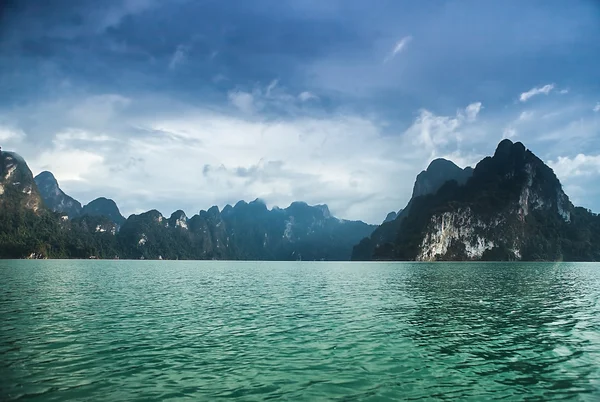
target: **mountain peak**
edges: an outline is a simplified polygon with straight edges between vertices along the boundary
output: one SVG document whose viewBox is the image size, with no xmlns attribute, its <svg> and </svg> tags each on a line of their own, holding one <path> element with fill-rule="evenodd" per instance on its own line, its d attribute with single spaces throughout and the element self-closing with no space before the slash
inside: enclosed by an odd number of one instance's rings
<svg viewBox="0 0 600 402">
<path fill-rule="evenodd" d="M 511 155 L 515 155 L 520 156 L 526 154 L 526 148 L 523 143 L 519 142 L 514 143 L 509 139 L 503 139 L 498 145 L 494 154 L 495 158 L 499 157 L 503 158 L 508 157 Z"/>
<path fill-rule="evenodd" d="M 173 212 L 168 220 L 169 225 L 170 225 L 174 227 L 180 227 L 184 229 L 188 229 L 188 219 L 184 211 L 182 210 L 178 210 L 174 212 Z"/>
<path fill-rule="evenodd" d="M 428 166 L 426 170 L 426 171 L 430 172 L 435 171 L 442 169 L 448 168 L 455 169 L 460 169 L 455 163 L 449 160 L 442 158 L 437 158 L 433 160 L 432 160 Z"/>
<path fill-rule="evenodd" d="M 390 222 L 394 220 L 398 217 L 399 213 L 392 211 L 393 212 L 389 212 L 386 217 L 383 221 L 382 223 Z M 401 209 L 400 211 L 402 211 Z"/>
<path fill-rule="evenodd" d="M 65 213 L 71 219 L 80 215 L 82 208 L 81 204 L 76 200 L 64 193 L 60 187 L 54 175 L 48 171 L 44 171 L 36 175 L 34 179 L 40 192 L 40 194 L 46 206 L 55 212 Z"/>
<path fill-rule="evenodd" d="M 43 171 L 41 172 L 35 176 L 36 181 L 37 179 L 42 180 L 51 180 L 57 183 L 58 184 L 54 175 L 49 171 Z"/>
<path fill-rule="evenodd" d="M 82 215 L 101 216 L 105 216 L 118 225 L 122 225 L 124 223 L 125 219 L 121 214 L 115 202 L 111 199 L 104 197 L 99 197 L 89 203 L 82 208 Z"/>
<path fill-rule="evenodd" d="M 170 219 L 187 219 L 187 217 L 184 211 L 182 210 L 176 210 L 176 211 L 172 213 Z"/>
<path fill-rule="evenodd" d="M 417 177 L 414 184 L 412 198 L 429 194 L 435 194 L 444 183 L 451 180 L 455 180 L 460 185 L 464 184 L 471 177 L 473 170 L 469 167 L 462 169 L 452 162 L 442 158 L 436 158 L 428 166 L 426 170 L 422 171 Z"/>
<path fill-rule="evenodd" d="M 323 217 L 327 219 L 332 217 L 330 216 L 332 216 L 330 211 L 327 205 L 325 204 L 319 204 L 314 207 L 318 209 L 323 213 Z"/>
<path fill-rule="evenodd" d="M 591 216 L 581 219 L 582 212 L 575 209 L 564 192 L 560 183 L 551 168 L 519 142 L 504 140 L 499 143 L 493 156 L 485 158 L 477 164 L 470 179 L 461 186 L 447 186 L 420 202 L 411 202 L 410 214 L 401 223 L 397 220 L 382 226 L 373 234 L 374 241 L 362 241 L 355 253 L 357 260 L 373 256 L 384 259 L 453 260 L 507 259 L 512 260 L 554 260 L 566 257 L 570 259 L 589 258 L 595 254 L 589 246 L 593 240 L 585 237 L 588 232 L 575 230 L 573 225 L 587 226 Z M 417 181 L 435 177 L 429 170 L 420 174 Z"/>
<path fill-rule="evenodd" d="M 250 202 L 249 204 L 253 204 L 264 205 L 266 206 L 266 204 L 264 200 L 260 198 L 256 198 L 256 199 Z"/>
</svg>

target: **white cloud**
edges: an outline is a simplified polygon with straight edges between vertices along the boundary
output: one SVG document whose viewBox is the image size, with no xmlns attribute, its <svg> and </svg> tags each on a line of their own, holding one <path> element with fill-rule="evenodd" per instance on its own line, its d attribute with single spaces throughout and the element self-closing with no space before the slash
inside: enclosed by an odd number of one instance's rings
<svg viewBox="0 0 600 402">
<path fill-rule="evenodd" d="M 533 117 L 534 113 L 531 111 L 523 111 L 520 115 L 519 114 L 518 121 L 527 121 L 531 119 Z"/>
<path fill-rule="evenodd" d="M 305 91 L 296 96 L 290 94 L 286 88 L 280 85 L 278 79 L 273 80 L 265 87 L 258 85 L 253 88 L 251 92 L 239 89 L 233 90 L 228 93 L 228 99 L 230 103 L 245 114 L 255 114 L 260 111 L 283 112 L 287 114 L 298 114 L 302 109 L 300 104 L 312 100 L 318 100 L 319 98 L 311 92 Z"/>
<path fill-rule="evenodd" d="M 547 121 L 540 118 L 521 123 L 510 110 L 499 115 L 492 110 L 482 115 L 483 105 L 475 101 L 451 115 L 442 115 L 423 109 L 401 130 L 387 124 L 379 117 L 345 111 L 317 111 L 302 106 L 299 94 L 290 95 L 281 83 L 246 90 L 229 92 L 230 110 L 193 106 L 170 99 L 126 98 L 112 93 L 75 102 L 86 118 L 73 116 L 71 103 L 59 102 L 64 113 L 57 113 L 53 104 L 48 111 L 23 115 L 30 119 L 43 121 L 49 127 L 45 134 L 54 140 L 37 147 L 35 138 L 25 138 L 21 150 L 35 174 L 44 169 L 53 171 L 66 192 L 84 203 L 101 195 L 115 199 L 125 215 L 141 210 L 157 209 L 166 214 L 181 208 L 190 216 L 213 205 L 223 206 L 244 199 L 264 198 L 270 206 L 285 206 L 295 200 L 328 204 L 335 216 L 379 223 L 389 211 L 402 208 L 410 196 L 415 177 L 435 157 L 447 157 L 462 166 L 473 165 L 483 157 L 492 153 L 501 136 L 514 137 L 518 129 L 520 139 L 539 155 L 550 155 L 560 167 L 568 164 L 555 155 L 575 155 L 581 143 L 590 144 L 596 137 L 598 120 L 590 118 L 586 127 L 580 124 L 577 110 L 563 113 Z M 285 118 L 273 118 L 272 108 L 286 108 Z M 579 111 L 589 111 L 590 101 L 580 104 Z M 539 117 L 549 110 L 535 108 L 531 111 Z M 587 161 L 578 171 L 589 172 L 591 163 Z M 566 138 L 574 133 L 581 136 L 578 142 Z M 578 123 L 570 126 L 564 124 L 565 118 Z M 574 172 L 578 170 L 565 167 L 560 172 Z M 559 140 L 543 140 L 543 134 Z M 99 111 L 92 110 L 94 104 L 101 106 Z M 28 134 L 37 132 L 23 127 Z M 114 123 L 107 127 L 106 118 Z"/>
<path fill-rule="evenodd" d="M 465 108 L 466 115 L 468 121 L 475 121 L 478 115 L 482 108 L 482 103 L 480 102 L 476 102 L 469 105 Z"/>
<path fill-rule="evenodd" d="M 539 87 L 533 88 L 526 92 L 522 93 L 521 92 L 520 98 L 519 98 L 521 102 L 525 102 L 531 98 L 532 97 L 541 94 L 547 95 L 554 89 L 555 85 L 553 84 L 547 84 L 542 87 Z"/>
<path fill-rule="evenodd" d="M 65 113 L 64 108 L 72 125 L 82 125 L 97 126 L 103 124 L 108 124 L 112 123 L 117 115 L 118 115 L 130 105 L 132 99 L 116 94 L 103 94 L 87 97 L 82 100 L 74 101 L 74 103 L 69 105 L 62 104 L 56 105 L 58 109 L 63 109 L 61 113 Z"/>
<path fill-rule="evenodd" d="M 61 183 L 71 181 L 86 181 L 86 177 L 94 174 L 96 168 L 100 167 L 105 158 L 102 155 L 89 151 L 76 148 L 59 146 L 43 152 L 35 158 L 27 161 L 34 175 L 44 170 L 49 170 L 59 179 Z M 93 185 L 98 185 L 95 183 L 89 183 Z M 104 194 L 98 194 L 99 197 Z"/>
<path fill-rule="evenodd" d="M 251 114 L 255 111 L 256 107 L 254 101 L 254 96 L 248 92 L 240 91 L 230 91 L 228 94 L 228 98 L 231 104 L 232 104 L 241 111 L 247 114 Z"/>
<path fill-rule="evenodd" d="M 66 129 L 65 131 L 57 133 L 53 142 L 66 143 L 73 141 L 103 142 L 110 141 L 115 141 L 115 139 L 105 134 L 99 134 L 95 135 L 83 130 L 77 129 Z"/>
<path fill-rule="evenodd" d="M 389 54 L 385 57 L 384 62 L 384 63 L 389 61 L 393 59 L 396 55 L 402 52 L 412 40 L 412 36 L 408 36 L 404 37 L 397 42 Z"/>
<path fill-rule="evenodd" d="M 452 143 L 456 143 L 461 141 L 466 137 L 458 130 L 468 124 L 473 123 L 482 107 L 481 102 L 476 102 L 469 105 L 463 110 L 459 110 L 455 116 L 438 116 L 427 110 L 421 110 L 419 115 L 407 132 L 412 139 L 415 145 L 423 146 L 426 150 L 430 151 L 432 156 L 439 155 L 440 149 Z"/>
<path fill-rule="evenodd" d="M 563 89 L 559 91 L 559 94 L 563 94 L 561 95 L 567 94 L 569 93 L 569 89 Z"/>
<path fill-rule="evenodd" d="M 597 102 L 594 108 L 593 109 L 594 112 L 600 112 L 600 102 Z"/>
<path fill-rule="evenodd" d="M 21 140 L 25 138 L 26 136 L 24 132 L 22 130 L 18 129 L 9 128 L 9 127 L 0 126 L 0 141 L 7 142 L 16 142 Z"/>
<path fill-rule="evenodd" d="M 186 61 L 188 53 L 190 49 L 190 46 L 181 44 L 177 46 L 177 47 L 170 60 L 168 67 L 171 71 L 175 69 Z"/>
<path fill-rule="evenodd" d="M 504 129 L 502 138 L 505 139 L 509 139 L 513 138 L 517 135 L 517 131 L 513 128 L 512 127 L 508 127 Z"/>
<path fill-rule="evenodd" d="M 298 95 L 298 99 L 303 102 L 305 102 L 311 100 L 318 100 L 319 98 L 311 92 L 305 91 Z"/>
<path fill-rule="evenodd" d="M 481 107 L 477 102 L 457 112 L 456 116 L 439 116 L 424 109 L 407 130 L 391 135 L 385 134 L 379 119 L 343 113 L 321 114 L 317 117 L 294 113 L 291 118 L 274 120 L 262 117 L 256 102 L 288 103 L 285 92 L 277 84 L 269 90 L 271 99 L 266 97 L 266 90 L 257 89 L 253 92 L 230 92 L 230 101 L 238 108 L 251 114 L 233 115 L 223 112 L 177 104 L 164 99 L 149 109 L 144 99 L 129 99 L 126 109 L 111 108 L 112 119 L 121 124 L 106 132 L 101 119 L 96 119 L 97 129 L 74 126 L 69 118 L 65 127 L 54 131 L 52 142 L 37 152 L 32 148 L 23 153 L 35 174 L 42 170 L 51 170 L 67 193 L 84 203 L 102 195 L 116 200 L 125 215 L 141 210 L 158 209 L 165 214 L 181 208 L 191 215 L 212 205 L 222 206 L 244 199 L 264 198 L 269 205 L 287 206 L 293 201 L 302 200 L 312 204 L 327 203 L 334 214 L 342 218 L 380 222 L 390 210 L 402 208 L 410 196 L 415 176 L 426 167 L 433 157 L 450 157 L 459 163 L 477 161 L 470 153 L 464 154 L 460 149 L 460 143 L 477 137 L 466 134 Z M 397 150 L 412 149 L 400 158 Z M 301 102 L 296 95 L 291 102 Z"/>
<path fill-rule="evenodd" d="M 595 175 L 600 174 L 600 155 L 591 155 L 579 154 L 574 157 L 566 157 L 560 156 L 554 161 L 549 161 L 548 164 L 555 172 L 560 179 L 568 179 L 573 177 Z"/>
</svg>

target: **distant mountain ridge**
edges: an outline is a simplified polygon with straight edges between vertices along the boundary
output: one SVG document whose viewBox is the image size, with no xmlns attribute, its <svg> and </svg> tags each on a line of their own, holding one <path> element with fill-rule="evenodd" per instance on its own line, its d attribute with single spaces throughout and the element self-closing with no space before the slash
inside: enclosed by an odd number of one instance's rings
<svg viewBox="0 0 600 402">
<path fill-rule="evenodd" d="M 325 204 L 312 206 L 296 201 L 286 208 L 269 208 L 260 200 L 225 206 L 221 212 L 215 205 L 191 217 L 179 210 L 166 217 L 154 210 L 124 218 L 114 201 L 101 197 L 84 206 L 64 193 L 51 173 L 45 172 L 34 179 L 24 159 L 12 152 L 0 152 L 0 258 L 88 258 L 278 260 L 461 260 L 551 260 L 600 261 L 600 217 L 583 208 L 573 206 L 553 171 L 522 144 L 504 140 L 498 146 L 493 156 L 484 158 L 475 168 L 460 168 L 450 161 L 436 159 L 416 178 L 412 197 L 404 209 L 389 214 L 379 227 L 359 221 L 348 221 L 334 218 Z"/>
<path fill-rule="evenodd" d="M 68 195 L 60 188 L 58 182 L 52 173 L 48 171 L 43 171 L 34 178 L 45 206 L 54 212 L 64 213 L 71 219 L 84 215 L 95 216 L 103 216 L 120 226 L 125 221 L 125 217 L 122 216 L 116 204 L 113 200 L 102 197 L 97 198 L 86 205 L 82 207 L 81 203 Z"/>
<path fill-rule="evenodd" d="M 369 235 L 376 227 L 359 221 L 348 221 L 334 218 L 326 205 L 311 206 L 302 202 L 295 202 L 285 209 L 278 208 L 268 209 L 260 199 L 250 202 L 240 201 L 234 207 L 227 205 L 221 212 L 216 205 L 189 218 L 181 210 L 173 212 L 167 219 L 156 209 L 124 219 L 114 201 L 103 197 L 98 198 L 84 206 L 61 190 L 55 177 L 49 172 L 42 172 L 34 179 L 24 160 L 14 153 L 2 152 L 1 156 L 5 162 L 0 167 L 8 179 L 1 181 L 0 203 L 10 200 L 16 213 L 23 214 L 28 207 L 40 215 L 28 214 L 24 220 L 17 222 L 9 216 L 0 227 L 6 247 L 0 250 L 0 257 L 76 257 L 173 259 L 324 260 L 349 260 L 353 246 L 362 238 Z M 10 245 L 24 234 L 28 240 L 16 248 Z M 19 177 L 22 188 L 9 181 Z M 40 232 L 44 233 L 43 239 L 39 238 Z M 19 161 L 17 170 L 14 161 Z"/>
<path fill-rule="evenodd" d="M 327 206 L 321 205 L 313 206 L 297 201 L 284 209 L 278 208 L 268 209 L 262 201 L 256 200 L 249 203 L 241 201 L 232 207 L 228 205 L 221 211 L 215 206 L 188 219 L 183 211 L 176 211 L 168 219 L 155 210 L 138 215 L 132 215 L 122 225 L 119 235 L 129 258 L 157 258 L 275 260 L 349 260 L 353 245 L 373 230 L 374 226 L 358 221 L 346 221 L 332 217 Z"/>
</svg>

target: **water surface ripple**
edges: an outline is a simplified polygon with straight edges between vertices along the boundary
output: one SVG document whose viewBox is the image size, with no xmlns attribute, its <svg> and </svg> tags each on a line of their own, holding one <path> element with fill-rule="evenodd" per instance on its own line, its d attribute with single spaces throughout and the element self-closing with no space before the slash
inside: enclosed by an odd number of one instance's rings
<svg viewBox="0 0 600 402">
<path fill-rule="evenodd" d="M 567 400 L 600 401 L 600 264 L 402 263 L 324 263 L 116 261 L 0 261 L 0 400 L 220 400 L 375 400 Z"/>
</svg>

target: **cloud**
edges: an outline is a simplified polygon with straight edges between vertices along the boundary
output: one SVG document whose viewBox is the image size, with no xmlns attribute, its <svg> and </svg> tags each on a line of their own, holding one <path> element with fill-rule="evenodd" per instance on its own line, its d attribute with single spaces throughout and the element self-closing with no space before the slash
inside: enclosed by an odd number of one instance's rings
<svg viewBox="0 0 600 402">
<path fill-rule="evenodd" d="M 468 105 L 465 109 L 457 111 L 456 116 L 439 116 L 428 110 L 423 109 L 410 127 L 406 131 L 407 135 L 412 138 L 414 145 L 421 146 L 430 153 L 431 158 L 438 156 L 442 153 L 447 152 L 446 147 L 450 144 L 457 144 L 467 137 L 461 130 L 470 124 L 474 123 L 479 112 L 482 108 L 481 102 L 476 102 Z"/>
<path fill-rule="evenodd" d="M 389 54 L 385 57 L 384 62 L 385 63 L 391 60 L 398 54 L 402 52 L 412 40 L 412 36 L 409 35 L 404 37 L 397 42 L 394 47 Z"/>
<path fill-rule="evenodd" d="M 101 167 L 104 160 L 103 156 L 97 153 L 72 147 L 59 146 L 49 149 L 36 156 L 36 158 L 28 160 L 28 164 L 34 173 L 34 175 L 44 170 L 50 170 L 56 177 L 60 179 L 61 184 L 65 184 L 70 181 L 83 182 L 89 182 L 83 185 L 90 185 L 94 187 L 96 183 L 90 183 L 90 177 Z"/>
<path fill-rule="evenodd" d="M 70 113 L 54 116 L 60 120 L 53 122 L 52 141 L 38 152 L 24 147 L 24 156 L 35 174 L 42 170 L 53 171 L 64 191 L 85 203 L 99 196 L 113 197 L 125 214 L 156 208 L 166 214 L 180 208 L 190 215 L 214 205 L 222 206 L 243 199 L 250 200 L 260 197 L 270 205 L 286 206 L 293 201 L 302 200 L 312 204 L 327 203 L 335 215 L 342 218 L 380 222 L 388 211 L 402 208 L 409 198 L 415 176 L 435 157 L 451 157 L 458 163 L 472 163 L 477 161 L 473 154 L 461 151 L 461 143 L 471 143 L 469 131 L 482 105 L 474 103 L 458 111 L 455 116 L 441 116 L 423 109 L 408 129 L 386 136 L 384 125 L 375 117 L 341 112 L 295 113 L 286 118 L 272 118 L 262 114 L 257 102 L 267 109 L 270 103 L 302 102 L 295 96 L 288 100 L 285 90 L 278 84 L 251 92 L 231 91 L 228 98 L 235 108 L 249 113 L 229 113 L 228 109 L 216 109 L 179 104 L 169 99 L 158 99 L 154 104 L 142 97 L 125 97 L 114 94 L 92 96 L 76 103 L 90 105 L 99 100 L 99 104 L 109 105 L 110 119 L 115 122 L 108 131 L 102 118 L 92 119 L 96 129 L 80 120 L 71 120 Z M 411 149 L 400 158 L 397 151 Z M 91 112 L 87 106 L 81 111 Z"/>
<path fill-rule="evenodd" d="M 276 78 L 275 80 L 272 80 L 268 86 L 267 86 L 265 95 L 266 97 L 270 97 L 272 96 L 272 92 L 277 86 L 279 82 Z"/>
<path fill-rule="evenodd" d="M 547 95 L 554 89 L 555 85 L 553 84 L 547 84 L 542 87 L 539 87 L 533 88 L 526 92 L 522 93 L 521 92 L 520 98 L 519 98 L 521 102 L 525 102 L 527 101 L 534 96 L 541 94 Z"/>
<path fill-rule="evenodd" d="M 255 111 L 256 107 L 254 100 L 254 96 L 248 92 L 240 91 L 230 91 L 228 94 L 228 98 L 231 104 L 233 105 L 241 111 L 246 114 L 251 114 Z"/>
<path fill-rule="evenodd" d="M 471 104 L 467 106 L 465 110 L 468 122 L 469 121 L 475 121 L 478 115 L 482 108 L 482 104 L 481 102 L 477 102 Z"/>
<path fill-rule="evenodd" d="M 265 86 L 257 85 L 250 91 L 239 89 L 229 91 L 228 96 L 229 103 L 243 113 L 249 115 L 262 111 L 273 115 L 282 114 L 288 115 L 301 114 L 303 110 L 302 104 L 311 100 L 317 100 L 320 98 L 311 92 L 305 91 L 296 96 L 292 95 L 288 89 L 279 84 L 279 80 L 275 79 Z"/>
<path fill-rule="evenodd" d="M 66 129 L 65 131 L 57 133 L 54 140 L 55 143 L 70 143 L 76 141 L 97 142 L 116 141 L 113 137 L 103 134 L 94 135 L 86 131 L 78 129 Z"/>
<path fill-rule="evenodd" d="M 118 94 L 110 93 L 112 94 L 103 94 L 90 96 L 77 100 L 73 100 L 73 104 L 58 104 L 56 108 L 63 108 L 62 112 L 68 114 L 68 117 L 73 124 L 80 125 L 84 125 L 97 126 L 101 124 L 110 124 L 116 116 L 124 111 L 131 104 L 131 99 Z"/>
<path fill-rule="evenodd" d="M 21 140 L 25 138 L 26 136 L 24 132 L 22 130 L 18 129 L 14 129 L 7 127 L 0 126 L 0 141 L 7 142 L 16 142 Z"/>
<path fill-rule="evenodd" d="M 564 95 L 564 94 L 568 94 L 569 93 L 569 89 L 563 89 L 559 91 L 559 94 Z"/>
<path fill-rule="evenodd" d="M 597 102 L 594 108 L 593 109 L 594 112 L 600 112 L 600 102 Z"/>
<path fill-rule="evenodd" d="M 118 26 L 125 17 L 139 13 L 144 11 L 157 5 L 159 3 L 155 0 L 124 0 L 110 7 L 102 14 L 98 24 L 98 30 L 103 31 L 111 27 Z"/>
<path fill-rule="evenodd" d="M 527 121 L 531 119 L 533 117 L 534 113 L 531 111 L 522 111 L 518 118 L 518 121 Z"/>
<path fill-rule="evenodd" d="M 182 207 L 193 214 L 197 209 L 267 194 L 271 202 L 283 205 L 294 197 L 311 202 L 328 202 L 338 216 L 380 221 L 388 211 L 403 207 L 416 175 L 435 156 L 448 156 L 460 163 L 475 163 L 479 156 L 491 154 L 501 137 L 515 135 L 536 153 L 552 160 L 584 151 L 593 155 L 600 151 L 599 120 L 591 112 L 599 99 L 592 97 L 596 72 L 586 60 L 593 53 L 598 27 L 594 6 L 583 2 L 576 7 L 555 4 L 543 13 L 531 3 L 508 7 L 448 2 L 442 14 L 411 10 L 399 2 L 369 5 L 358 2 L 271 2 L 266 6 L 242 1 L 233 8 L 225 2 L 159 1 L 155 0 L 55 1 L 19 2 L 0 23 L 0 88 L 11 88 L 0 97 L 0 125 L 23 135 L 3 134 L 2 148 L 12 147 L 37 166 L 47 165 L 62 175 L 82 180 L 66 180 L 66 190 L 83 200 L 103 195 L 115 198 L 126 212 L 155 208 L 167 211 Z M 542 95 L 551 81 L 558 84 L 546 92 L 556 94 L 566 91 L 558 83 L 569 83 L 572 92 L 586 87 L 586 92 L 561 97 L 561 102 L 530 102 L 536 91 L 523 93 L 529 110 L 520 107 L 519 95 L 534 82 Z M 600 180 L 582 174 L 580 188 L 600 187 Z M 95 162 L 87 167 L 76 155 L 88 156 Z M 570 48 L 570 58 L 564 58 L 556 48 Z M 64 158 L 75 158 L 73 166 L 57 164 Z M 210 174 L 197 179 L 204 166 L 211 166 Z M 600 195 L 589 202 L 600 206 Z M 399 27 L 411 36 L 398 35 Z M 160 37 L 152 34 L 160 26 Z"/>
<path fill-rule="evenodd" d="M 311 100 L 318 100 L 319 98 L 311 92 L 305 91 L 303 92 L 302 92 L 298 95 L 298 99 L 303 102 L 305 102 Z"/>
<path fill-rule="evenodd" d="M 548 161 L 549 166 L 554 170 L 557 175 L 561 180 L 579 176 L 587 176 L 600 174 L 600 155 L 586 155 L 581 153 L 573 157 L 559 156 L 555 161 Z"/>
<path fill-rule="evenodd" d="M 504 129 L 502 138 L 505 139 L 509 139 L 513 138 L 517 135 L 517 131 L 512 127 L 508 127 Z"/>
<path fill-rule="evenodd" d="M 184 63 L 187 58 L 187 55 L 190 49 L 190 45 L 185 45 L 180 44 L 177 47 L 171 58 L 168 66 L 169 70 L 174 70 L 180 65 Z"/>
</svg>

